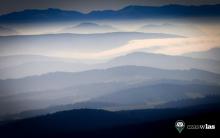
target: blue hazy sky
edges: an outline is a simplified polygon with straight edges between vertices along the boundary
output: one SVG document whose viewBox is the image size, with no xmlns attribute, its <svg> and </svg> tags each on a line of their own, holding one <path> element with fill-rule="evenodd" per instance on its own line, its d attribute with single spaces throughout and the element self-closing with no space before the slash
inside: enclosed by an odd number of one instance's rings
<svg viewBox="0 0 220 138">
<path fill-rule="evenodd" d="M 220 3 L 220 1 L 218 0 L 169 0 L 0 0 L 0 14 L 4 14 L 9 13 L 15 11 L 20 11 L 26 9 L 40 9 L 53 8 L 57 8 L 67 10 L 76 10 L 82 12 L 89 12 L 93 10 L 102 10 L 109 9 L 116 10 L 129 5 L 139 5 L 158 6 L 170 4 L 194 5 L 212 4 L 215 4 Z"/>
</svg>

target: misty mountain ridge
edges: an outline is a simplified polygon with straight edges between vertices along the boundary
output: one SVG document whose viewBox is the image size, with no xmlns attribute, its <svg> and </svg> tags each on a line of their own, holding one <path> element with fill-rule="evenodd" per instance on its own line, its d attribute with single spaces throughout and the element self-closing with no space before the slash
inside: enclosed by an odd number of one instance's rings
<svg viewBox="0 0 220 138">
<path fill-rule="evenodd" d="M 203 82 L 196 80 L 189 81 L 173 80 L 140 80 L 136 82 L 133 78 L 133 81 L 112 82 L 83 84 L 77 86 L 73 85 L 69 87 L 53 89 L 54 90 L 33 91 L 29 91 L 24 89 L 25 92 L 11 92 L 6 95 L 1 95 L 0 98 L 0 107 L 1 111 L 0 114 L 6 114 L 6 110 L 8 114 L 36 109 L 41 109 L 55 106 L 64 105 L 65 109 L 67 104 L 74 104 L 73 108 L 81 108 L 85 107 L 98 109 L 113 110 L 137 109 L 154 108 L 154 106 L 162 104 L 168 102 L 183 99 L 191 99 L 205 97 L 209 95 L 216 95 L 216 96 L 220 94 L 218 90 L 219 87 L 218 84 Z M 114 95 L 118 98 L 107 98 L 107 100 L 102 100 L 105 99 L 110 95 Z M 12 107 L 5 107 L 6 103 L 7 105 L 16 104 Z M 159 97 L 164 94 L 166 94 L 166 96 Z M 135 93 L 135 96 L 130 96 Z M 181 88 L 181 93 L 180 91 L 178 88 Z M 123 95 L 122 97 L 119 95 Z M 171 97 L 168 95 L 172 95 Z"/>
<path fill-rule="evenodd" d="M 43 56 L 28 56 L 28 55 L 0 57 L 1 64 L 0 68 L 0 72 L 2 72 L 0 76 L 1 79 L 18 78 L 43 74 L 55 72 L 78 72 L 95 69 L 103 69 L 115 67 L 120 66 L 132 65 L 149 67 L 165 69 L 177 70 L 181 70 L 185 69 L 186 70 L 194 68 L 195 69 L 203 70 L 216 73 L 219 73 L 220 69 L 220 65 L 219 61 L 210 59 L 200 59 L 183 56 L 174 56 L 159 54 L 150 53 L 142 52 L 135 52 L 120 56 L 107 61 L 103 63 L 82 63 L 82 61 L 74 59 L 66 58 L 45 57 Z"/>
<path fill-rule="evenodd" d="M 60 32 L 71 33 L 87 34 L 94 33 L 99 33 L 114 32 L 118 31 L 117 29 L 109 25 L 101 25 L 96 23 L 88 22 L 85 22 L 81 23 L 77 25 L 70 27 L 65 28 L 60 31 Z"/>
<path fill-rule="evenodd" d="M 96 23 L 88 22 L 85 22 L 81 23 L 71 28 L 91 28 L 95 27 L 96 29 L 99 28 L 103 28 L 114 29 L 114 28 L 108 25 L 100 25 Z"/>
<path fill-rule="evenodd" d="M 192 69 L 192 68 L 204 70 L 217 73 L 220 73 L 220 62 L 218 61 L 206 59 L 198 59 L 189 57 L 179 56 L 174 56 L 161 54 L 157 54 L 144 52 L 132 52 L 134 53 L 125 54 L 127 55 L 117 57 L 109 61 L 108 64 L 102 66 L 112 67 L 113 66 L 133 65 L 140 66 L 144 66 L 157 68 L 166 69 L 181 69 L 179 70 L 186 69 Z"/>
<path fill-rule="evenodd" d="M 117 103 L 102 102 L 100 101 L 98 102 L 94 100 L 96 99 L 92 99 L 88 101 L 80 102 L 72 104 L 61 105 L 53 106 L 42 109 L 37 109 L 29 110 L 14 114 L 8 114 L 4 116 L 0 116 L 0 121 L 13 120 L 28 118 L 43 115 L 55 113 L 60 111 L 64 111 L 76 109 L 102 109 L 108 111 L 116 111 L 127 110 L 148 109 L 175 108 L 180 108 L 198 105 L 209 104 L 215 104 L 220 103 L 220 96 L 218 95 L 207 95 L 209 96 L 201 97 L 187 98 L 185 99 L 168 101 L 152 105 L 148 105 L 145 103 L 141 105 L 135 105 L 129 104 L 131 105 L 125 105 Z"/>
<path fill-rule="evenodd" d="M 160 84 L 150 85 L 145 85 L 124 90 L 112 93 L 102 96 L 101 96 L 90 101 L 95 101 L 111 103 L 116 103 L 120 105 L 124 105 L 124 109 L 129 108 L 127 109 L 140 108 L 152 108 L 156 105 L 163 105 L 163 103 L 166 103 L 172 101 L 178 101 L 184 99 L 194 99 L 208 96 L 209 95 L 214 95 L 219 96 L 220 92 L 219 90 L 220 88 L 219 86 L 210 85 L 202 84 L 184 84 L 186 85 L 178 84 L 171 84 L 164 83 Z M 116 106 L 115 109 L 123 109 L 123 106 Z"/>
<path fill-rule="evenodd" d="M 147 6 L 128 6 L 119 10 L 113 11 L 114 10 L 93 11 L 87 14 L 82 13 L 75 11 L 66 11 L 58 9 L 54 9 L 52 8 L 44 10 L 26 10 L 18 12 L 15 12 L 3 15 L 0 16 L 0 22 L 10 22 L 14 23 L 25 22 L 37 22 L 54 21 L 56 22 L 80 20 L 85 20 L 110 19 L 133 19 L 156 18 L 171 18 L 198 17 L 217 17 L 220 15 L 219 8 L 220 10 L 220 5 L 205 5 L 195 6 L 173 5 L 166 5 L 164 6 L 159 7 Z"/>
<path fill-rule="evenodd" d="M 196 69 L 184 70 L 171 70 L 159 69 L 151 67 L 138 66 L 130 65 L 125 65 L 127 66 L 122 66 L 114 67 L 106 69 L 97 69 L 80 72 L 71 73 L 69 72 L 57 72 L 40 75 L 25 77 L 26 78 L 0 80 L 0 85 L 2 82 L 2 86 L 1 88 L 10 84 L 15 87 L 18 86 L 27 87 L 34 90 L 36 88 L 40 90 L 40 89 L 44 90 L 53 88 L 58 87 L 68 86 L 81 84 L 104 82 L 113 81 L 128 80 L 144 78 L 153 79 L 167 79 L 190 80 L 196 79 L 200 80 L 204 80 L 210 82 L 219 82 L 220 78 L 220 74 L 213 73 L 206 71 Z M 21 87 L 17 87 L 15 91 L 19 91 Z M 25 84 L 30 84 L 28 85 L 23 85 Z"/>
</svg>

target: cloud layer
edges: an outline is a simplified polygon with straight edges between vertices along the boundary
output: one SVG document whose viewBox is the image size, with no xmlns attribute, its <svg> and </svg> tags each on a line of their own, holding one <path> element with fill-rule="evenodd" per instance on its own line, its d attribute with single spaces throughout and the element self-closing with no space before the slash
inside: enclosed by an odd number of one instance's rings
<svg viewBox="0 0 220 138">
<path fill-rule="evenodd" d="M 103 51 L 99 52 L 81 52 L 83 53 L 75 52 L 64 52 L 56 53 L 56 56 L 61 57 L 68 57 L 84 59 L 92 59 L 109 58 L 120 55 L 137 51 L 145 51 L 170 55 L 180 55 L 185 53 L 201 51 L 205 51 L 210 49 L 213 48 L 220 47 L 220 37 L 218 36 L 208 36 L 210 37 L 204 36 L 200 36 L 202 37 L 181 38 L 174 38 L 158 39 L 154 39 L 134 40 L 130 41 L 125 45 L 121 46 L 121 47 Z"/>
</svg>

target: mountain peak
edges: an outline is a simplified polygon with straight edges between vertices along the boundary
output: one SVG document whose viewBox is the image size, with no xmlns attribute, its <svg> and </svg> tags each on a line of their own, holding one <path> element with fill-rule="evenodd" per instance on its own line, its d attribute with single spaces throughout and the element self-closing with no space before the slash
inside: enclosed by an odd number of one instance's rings
<svg viewBox="0 0 220 138">
<path fill-rule="evenodd" d="M 84 22 L 79 24 L 75 27 L 95 27 L 100 26 L 98 24 L 89 22 Z"/>
</svg>

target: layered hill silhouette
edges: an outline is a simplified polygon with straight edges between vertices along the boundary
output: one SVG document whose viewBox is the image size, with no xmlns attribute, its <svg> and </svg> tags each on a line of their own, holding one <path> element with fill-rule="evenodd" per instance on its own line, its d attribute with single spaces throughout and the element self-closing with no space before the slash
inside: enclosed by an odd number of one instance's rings
<svg viewBox="0 0 220 138">
<path fill-rule="evenodd" d="M 190 69 L 194 68 L 208 71 L 212 72 L 219 73 L 220 69 L 220 67 L 218 61 L 209 59 L 198 59 L 189 57 L 179 56 L 174 56 L 159 54 L 150 53 L 140 52 L 136 52 L 125 55 L 117 57 L 114 59 L 108 62 L 107 67 L 118 66 L 128 65 L 145 66 L 157 68 L 166 69 Z"/>
<path fill-rule="evenodd" d="M 219 10 L 220 6 L 220 5 L 208 5 L 194 6 L 172 5 L 168 5 L 159 7 L 147 6 L 129 6 L 116 11 L 109 10 L 99 11 L 93 11 L 87 14 L 82 13 L 75 11 L 66 11 L 58 9 L 51 9 L 53 8 L 42 10 L 26 10 L 18 12 L 15 12 L 7 14 L 0 16 L 0 22 L 10 22 L 14 23 L 25 22 L 35 22 L 56 21 L 69 21 L 91 19 L 89 20 L 106 19 L 111 19 L 109 20 L 118 19 L 133 19 L 154 18 L 175 18 L 182 17 L 180 18 L 189 17 L 218 17 L 220 14 Z"/>
<path fill-rule="evenodd" d="M 106 103 L 101 99 L 106 99 L 107 104 L 118 105 L 120 105 L 118 109 L 124 109 L 132 107 L 131 109 L 135 109 L 137 105 L 143 108 L 150 107 L 165 102 L 172 101 L 176 99 L 193 98 L 201 97 L 209 95 L 219 95 L 218 87 L 220 76 L 217 74 L 205 71 L 195 69 L 187 70 L 168 70 L 137 66 L 122 66 L 107 69 L 91 70 L 77 73 L 59 72 L 36 76 L 32 76 L 19 79 L 12 79 L 0 80 L 0 92 L 1 114 L 21 112 L 26 110 L 39 109 L 45 108 L 49 106 L 63 105 L 88 101 L 89 100 L 98 98 L 97 102 Z M 159 99 L 160 95 L 165 95 Z M 181 92 L 179 92 L 179 88 L 181 88 Z"/>
<path fill-rule="evenodd" d="M 27 137 L 68 137 L 72 136 L 81 137 L 129 137 L 164 136 L 189 136 L 198 136 L 202 133 L 200 132 L 203 131 L 203 136 L 217 136 L 218 130 L 200 130 L 192 131 L 185 128 L 181 134 L 179 134 L 174 126 L 176 121 L 180 119 L 185 121 L 186 125 L 191 124 L 202 124 L 205 122 L 211 125 L 217 125 L 218 121 L 218 117 L 220 114 L 220 109 L 219 104 L 205 104 L 207 105 L 202 105 L 187 107 L 189 108 L 158 109 L 138 110 L 128 111 L 110 112 L 102 110 L 96 110 L 86 109 L 65 111 L 38 117 L 27 119 L 9 122 L 1 123 L 0 128 L 0 132 L 1 136 L 8 137 L 18 136 Z"/>
<path fill-rule="evenodd" d="M 39 116 L 50 114 L 62 111 L 77 109 L 100 109 L 110 111 L 132 110 L 143 109 L 157 109 L 178 108 L 186 108 L 191 106 L 195 106 L 209 104 L 219 104 L 220 102 L 220 96 L 218 95 L 207 95 L 209 96 L 194 97 L 182 99 L 176 100 L 178 99 L 172 99 L 172 101 L 168 101 L 161 103 L 154 104 L 157 102 L 155 102 L 151 105 L 146 104 L 147 101 L 148 103 L 152 102 L 153 101 L 148 101 L 146 100 L 144 103 L 140 104 L 134 104 L 134 101 L 138 101 L 135 97 L 133 100 L 133 103 L 128 105 L 122 104 L 118 104 L 122 101 L 117 101 L 117 98 L 115 101 L 118 103 L 110 103 L 106 101 L 103 102 L 99 101 L 97 103 L 97 99 L 99 99 L 99 98 L 88 100 L 90 101 L 79 102 L 74 104 L 58 105 L 45 108 L 41 109 L 34 109 L 25 111 L 18 113 L 13 114 L 9 114 L 2 116 L 0 116 L 1 121 L 9 121 L 34 117 Z M 131 98 L 126 101 L 131 101 Z M 107 99 L 109 100 L 107 101 L 111 100 L 113 99 Z M 126 94 L 123 95 L 127 96 Z M 139 94 L 138 92 L 137 95 Z"/>
<path fill-rule="evenodd" d="M 203 70 L 216 73 L 220 73 L 220 63 L 218 60 L 208 59 L 200 59 L 183 56 L 173 56 L 158 54 L 138 52 L 134 52 L 136 53 L 131 53 L 124 56 L 119 56 L 115 58 L 104 63 L 94 63 L 92 64 L 82 63 L 78 60 L 61 58 L 56 58 L 41 56 L 22 55 L 18 56 L 12 56 L 0 57 L 1 64 L 0 65 L 0 78 L 3 79 L 16 78 L 20 78 L 30 76 L 38 75 L 55 72 L 80 72 L 93 69 L 102 69 L 115 67 L 120 66 L 125 66 L 130 65 L 150 67 L 156 68 L 176 70 L 188 70 L 193 68 L 196 69 Z"/>
<path fill-rule="evenodd" d="M 134 109 L 136 105 L 138 109 L 138 105 L 143 106 L 150 107 L 154 107 L 154 105 L 157 105 L 161 103 L 172 101 L 178 101 L 182 99 L 190 99 L 204 97 L 208 95 L 220 95 L 220 90 L 219 92 L 220 87 L 218 86 L 214 86 L 210 85 L 210 86 L 203 84 L 190 84 L 186 85 L 180 84 L 181 85 L 175 84 L 168 84 L 164 83 L 166 84 L 149 85 L 141 86 L 134 88 L 129 89 L 116 92 L 99 97 L 93 100 L 97 101 L 111 103 L 117 103 L 120 105 L 131 105 Z M 121 108 L 119 107 L 121 106 L 117 107 L 115 108 Z"/>
<path fill-rule="evenodd" d="M 15 91 L 19 92 L 26 91 L 30 91 L 43 90 L 63 88 L 70 86 L 74 86 L 93 83 L 107 82 L 116 81 L 121 82 L 119 81 L 133 80 L 131 79 L 137 80 L 141 78 L 149 80 L 171 79 L 184 80 L 200 80 L 215 83 L 219 83 L 220 75 L 213 73 L 205 71 L 195 69 L 185 70 L 170 70 L 158 69 L 149 67 L 137 66 L 127 65 L 129 66 L 112 67 L 114 68 L 92 70 L 81 72 L 72 73 L 64 72 L 58 72 L 46 74 L 45 75 L 33 76 L 17 79 L 12 79 L 0 80 L 1 92 L 10 90 L 11 94 Z M 7 86 L 13 86 L 13 90 L 12 87 Z"/>
</svg>

